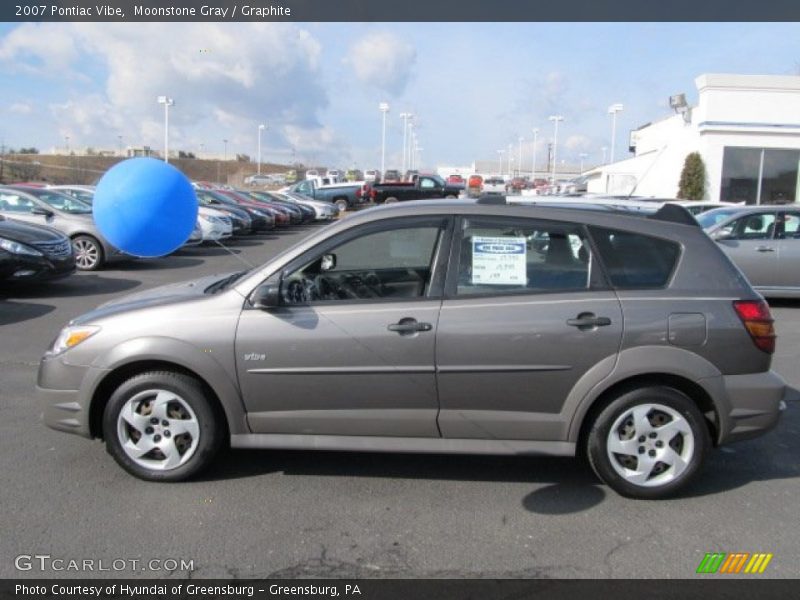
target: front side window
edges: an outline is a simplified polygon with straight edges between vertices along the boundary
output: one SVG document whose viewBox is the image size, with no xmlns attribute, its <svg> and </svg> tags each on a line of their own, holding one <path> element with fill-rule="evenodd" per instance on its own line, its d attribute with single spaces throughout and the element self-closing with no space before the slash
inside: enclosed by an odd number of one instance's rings
<svg viewBox="0 0 800 600">
<path fill-rule="evenodd" d="M 590 279 L 590 249 L 581 230 L 577 225 L 544 222 L 525 219 L 501 225 L 475 220 L 466 221 L 460 243 L 456 296 L 466 296 L 565 291 L 575 291 L 588 289 Z"/>
<path fill-rule="evenodd" d="M 434 225 L 427 225 L 372 232 L 349 240 L 314 257 L 284 277 L 281 287 L 282 300 L 286 305 L 323 301 L 372 300 L 405 300 L 424 297 L 430 283 L 434 256 L 442 228 Z"/>
<path fill-rule="evenodd" d="M 800 214 L 796 213 L 780 213 L 776 234 L 779 239 L 796 239 L 800 238 Z"/>
<path fill-rule="evenodd" d="M 70 196 L 66 194 L 49 192 L 37 192 L 36 196 L 53 208 L 72 214 L 90 214 L 92 211 L 91 205 Z"/>
<path fill-rule="evenodd" d="M 760 213 L 747 215 L 733 221 L 724 227 L 724 239 L 731 240 L 763 240 L 772 239 L 774 236 L 776 217 L 775 213 Z"/>
<path fill-rule="evenodd" d="M 596 245 L 608 276 L 613 286 L 619 289 L 655 289 L 665 287 L 673 272 L 680 254 L 680 245 L 672 241 L 636 233 L 590 226 L 590 232 Z"/>
</svg>

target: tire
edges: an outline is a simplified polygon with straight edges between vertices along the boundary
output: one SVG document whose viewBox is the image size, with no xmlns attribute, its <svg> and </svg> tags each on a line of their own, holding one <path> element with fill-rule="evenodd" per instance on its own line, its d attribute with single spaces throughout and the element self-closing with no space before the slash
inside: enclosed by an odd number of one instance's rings
<svg viewBox="0 0 800 600">
<path fill-rule="evenodd" d="M 103 248 L 99 241 L 91 235 L 76 235 L 72 240 L 72 244 L 75 255 L 77 269 L 85 271 L 92 271 L 100 269 L 105 262 L 105 256 Z"/>
<path fill-rule="evenodd" d="M 384 200 L 384 204 L 398 203 L 398 199 L 396 197 L 390 196 Z"/>
<path fill-rule="evenodd" d="M 699 471 L 711 446 L 710 433 L 703 416 L 693 401 L 672 387 L 649 386 L 624 392 L 611 401 L 596 417 L 588 434 L 586 450 L 590 464 L 600 479 L 623 496 L 642 499 L 659 499 L 673 495 L 690 483 Z"/>
<path fill-rule="evenodd" d="M 348 210 L 349 206 L 347 200 L 343 199 L 338 199 L 334 201 L 334 204 L 339 208 L 340 212 L 344 212 Z"/>
<path fill-rule="evenodd" d="M 107 450 L 120 466 L 131 474 L 143 480 L 168 482 L 184 480 L 198 473 L 212 462 L 222 443 L 223 429 L 220 425 L 224 420 L 197 379 L 183 374 L 169 371 L 151 371 L 134 376 L 120 385 L 110 397 L 103 414 L 103 431 Z"/>
<path fill-rule="evenodd" d="M 444 197 L 447 199 L 456 199 L 457 197 L 458 196 L 451 194 L 449 194 Z"/>
</svg>

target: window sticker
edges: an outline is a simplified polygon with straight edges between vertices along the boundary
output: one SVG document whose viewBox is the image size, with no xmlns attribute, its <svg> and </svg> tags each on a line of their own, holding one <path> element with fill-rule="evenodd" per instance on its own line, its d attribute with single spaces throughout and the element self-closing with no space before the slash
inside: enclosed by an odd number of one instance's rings
<svg viewBox="0 0 800 600">
<path fill-rule="evenodd" d="M 493 285 L 525 285 L 527 276 L 526 267 L 526 239 L 522 237 L 472 237 L 472 284 Z"/>
</svg>

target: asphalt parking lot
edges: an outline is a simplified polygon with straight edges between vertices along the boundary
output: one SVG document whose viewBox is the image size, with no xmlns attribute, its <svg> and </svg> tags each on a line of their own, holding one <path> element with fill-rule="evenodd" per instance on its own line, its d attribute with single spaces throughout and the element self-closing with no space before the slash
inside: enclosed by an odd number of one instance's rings
<svg viewBox="0 0 800 600">
<path fill-rule="evenodd" d="M 119 295 L 197 276 L 242 269 L 239 258 L 258 264 L 317 227 L 310 226 L 231 243 L 230 252 L 220 247 L 190 248 L 165 259 L 114 263 L 105 271 L 78 274 L 59 283 L 0 292 L 0 521 L 0 577 L 80 577 L 87 573 L 15 570 L 17 555 L 43 554 L 75 560 L 181 559 L 194 561 L 193 577 L 691 577 L 706 552 L 769 552 L 775 554 L 764 577 L 797 577 L 800 540 L 796 533 L 797 499 L 800 492 L 800 408 L 791 404 L 776 430 L 761 438 L 714 450 L 698 483 L 679 499 L 654 502 L 626 500 L 600 484 L 582 460 L 567 459 L 256 451 L 228 451 L 198 480 L 177 484 L 146 483 L 129 476 L 114 463 L 101 444 L 44 428 L 33 390 L 39 357 L 59 330 L 70 319 Z M 773 365 L 792 384 L 800 389 L 800 302 L 774 302 L 779 342 Z M 122 570 L 96 576 L 183 577 L 188 572 Z"/>
</svg>

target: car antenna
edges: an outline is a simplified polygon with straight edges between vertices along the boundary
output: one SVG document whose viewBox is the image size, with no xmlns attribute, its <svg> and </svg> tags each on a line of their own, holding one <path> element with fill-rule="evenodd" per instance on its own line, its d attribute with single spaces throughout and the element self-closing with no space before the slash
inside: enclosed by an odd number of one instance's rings
<svg viewBox="0 0 800 600">
<path fill-rule="evenodd" d="M 638 178 L 632 188 L 627 197 L 628 201 L 632 197 L 635 191 L 639 184 L 648 174 L 653 167 L 658 161 L 661 155 L 667 147 L 666 143 L 658 152 L 651 164 L 645 171 L 640 178 Z"/>
<path fill-rule="evenodd" d="M 255 266 L 242 257 L 237 253 L 232 250 L 223 244 L 218 240 L 214 240 L 215 243 L 221 247 L 248 267 L 248 269 L 254 269 Z"/>
</svg>

